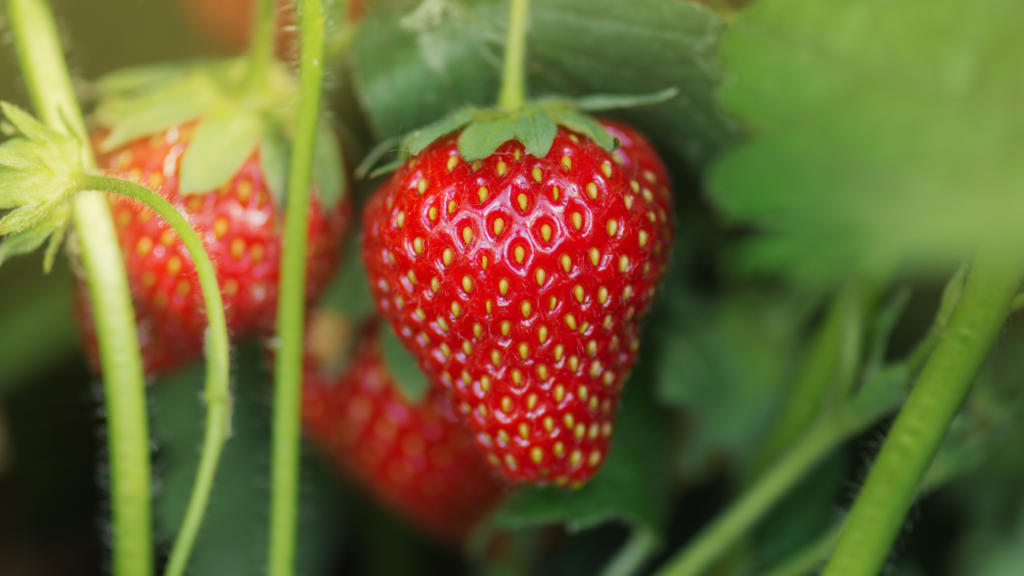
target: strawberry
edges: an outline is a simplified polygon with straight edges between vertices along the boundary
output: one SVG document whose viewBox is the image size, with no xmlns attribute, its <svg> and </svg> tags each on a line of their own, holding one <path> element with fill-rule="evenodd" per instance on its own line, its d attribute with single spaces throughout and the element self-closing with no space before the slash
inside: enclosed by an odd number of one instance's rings
<svg viewBox="0 0 1024 576">
<path fill-rule="evenodd" d="M 235 335 L 272 333 L 276 312 L 283 223 L 282 212 L 267 187 L 256 149 L 224 186 L 207 193 L 180 195 L 178 190 L 179 160 L 192 138 L 193 124 L 185 124 L 98 155 L 98 164 L 110 172 L 153 188 L 182 211 L 205 240 L 206 248 L 217 269 L 229 330 Z M 138 321 L 144 363 L 148 374 L 162 373 L 200 355 L 207 322 L 193 263 L 183 243 L 164 221 L 147 208 L 131 200 L 116 198 L 111 201 L 117 233 L 121 244 Z M 326 208 L 313 193 L 309 218 L 307 274 L 307 298 L 312 300 L 321 293 L 333 273 L 340 246 L 350 221 L 350 205 L 344 201 Z M 98 370 L 97 347 L 83 287 L 79 283 L 79 324 L 91 366 Z M 98 143 L 105 134 L 96 133 L 94 140 Z"/>
<path fill-rule="evenodd" d="M 497 503 L 503 492 L 475 447 L 471 435 L 457 419 L 444 393 L 435 388 L 418 403 L 412 403 L 399 391 L 381 353 L 375 328 L 370 328 L 352 360 L 341 376 L 331 377 L 319 371 L 311 357 L 307 357 L 303 389 L 303 423 L 306 434 L 332 462 L 357 480 L 377 498 L 428 533 L 454 544 L 461 543 L 474 525 Z"/>
<path fill-rule="evenodd" d="M 608 454 L 616 404 L 638 352 L 638 322 L 648 311 L 665 269 L 673 237 L 667 172 L 648 140 L 627 125 L 611 122 L 586 124 L 552 106 L 551 116 L 560 122 L 550 147 L 535 155 L 515 137 L 490 138 L 499 145 L 480 160 L 467 162 L 463 145 L 474 125 L 465 115 L 436 130 L 470 124 L 463 132 L 440 137 L 410 159 L 368 200 L 363 217 L 363 257 L 377 307 L 432 381 L 447 389 L 490 463 L 509 481 L 578 485 L 594 476 Z M 619 148 L 611 152 L 597 140 L 618 138 Z M 570 122 L 582 130 L 566 129 Z"/>
</svg>

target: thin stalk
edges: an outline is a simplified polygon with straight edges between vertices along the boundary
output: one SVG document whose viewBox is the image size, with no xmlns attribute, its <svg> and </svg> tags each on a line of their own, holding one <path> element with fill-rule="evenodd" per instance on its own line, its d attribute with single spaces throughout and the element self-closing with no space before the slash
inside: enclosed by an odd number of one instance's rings
<svg viewBox="0 0 1024 576">
<path fill-rule="evenodd" d="M 1024 275 L 1024 267 L 1008 258 L 995 258 L 992 254 L 981 253 L 974 262 L 962 294 L 946 331 L 929 359 L 893 425 L 849 516 L 835 551 L 825 569 L 824 576 L 875 576 L 883 567 L 891 546 L 917 493 L 922 479 L 952 420 L 962 403 L 1011 309 L 1011 305 Z"/>
<path fill-rule="evenodd" d="M 832 419 L 805 434 L 754 484 L 735 502 L 721 514 L 659 572 L 660 576 L 698 576 L 708 571 L 718 559 L 763 518 L 782 497 L 802 478 L 811 471 L 839 444 L 862 423 L 855 425 L 846 425 L 839 419 Z"/>
<path fill-rule="evenodd" d="M 137 200 L 152 209 L 170 225 L 182 240 L 194 263 L 206 307 L 209 327 L 206 340 L 206 371 L 205 398 L 208 410 L 204 443 L 192 493 L 180 531 L 171 552 L 165 574 L 169 576 L 180 576 L 184 572 L 207 506 L 222 449 L 230 431 L 229 346 L 224 309 L 215 270 L 199 236 L 177 209 L 160 195 L 141 185 L 121 179 L 101 176 L 84 176 L 79 180 L 78 189 L 110 192 Z"/>
<path fill-rule="evenodd" d="M 831 528 L 825 533 L 778 566 L 762 574 L 762 576 L 808 576 L 820 567 L 834 547 L 842 528 L 842 523 Z"/>
<path fill-rule="evenodd" d="M 135 320 L 125 271 L 110 212 L 103 194 L 81 192 L 73 201 L 73 218 L 94 317 L 104 378 L 104 399 L 108 430 L 107 436 L 110 465 L 110 493 L 112 512 L 112 572 L 117 576 L 147 576 L 153 573 L 150 454 L 144 379 Z M 82 159 L 92 168 L 95 163 L 51 12 L 44 0 L 7 0 L 8 14 L 21 69 L 38 115 L 52 129 L 76 135 L 80 139 Z"/>
<path fill-rule="evenodd" d="M 649 530 L 641 528 L 634 528 L 630 537 L 607 565 L 601 571 L 600 576 L 631 576 L 636 574 L 656 549 L 658 544 L 656 535 Z"/>
<path fill-rule="evenodd" d="M 266 83 L 267 73 L 274 56 L 276 36 L 276 0 L 257 0 L 254 5 L 255 9 L 249 55 L 249 86 L 258 88 Z"/>
<path fill-rule="evenodd" d="M 498 105 L 503 109 L 511 111 L 521 108 L 525 101 L 525 71 L 526 37 L 528 22 L 529 0 L 511 0 L 507 38 L 504 57 L 503 73 Z"/>
<path fill-rule="evenodd" d="M 300 436 L 302 365 L 309 195 L 313 156 L 320 109 L 323 69 L 324 17 L 321 0 L 302 0 L 299 6 L 300 42 L 299 103 L 290 166 L 277 320 L 277 335 L 280 345 L 275 364 L 274 404 L 271 467 L 272 472 L 269 549 L 269 576 L 291 576 L 294 572 L 298 517 L 297 513 L 300 458 Z"/>
</svg>

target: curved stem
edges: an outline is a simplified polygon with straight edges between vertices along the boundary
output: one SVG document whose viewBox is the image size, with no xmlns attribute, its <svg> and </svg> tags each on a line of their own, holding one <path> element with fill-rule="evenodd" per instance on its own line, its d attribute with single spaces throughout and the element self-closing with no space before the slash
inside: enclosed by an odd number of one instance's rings
<svg viewBox="0 0 1024 576">
<path fill-rule="evenodd" d="M 206 509 L 223 446 L 230 432 L 229 345 L 224 309 L 214 266 L 208 255 L 198 234 L 176 208 L 160 195 L 141 185 L 121 179 L 101 176 L 83 176 L 78 182 L 78 189 L 110 192 L 137 200 L 152 209 L 170 225 L 182 240 L 193 261 L 203 295 L 209 326 L 206 341 L 206 368 L 205 397 L 207 405 L 206 431 L 200 460 L 193 489 L 183 522 L 169 559 L 165 574 L 169 576 L 179 576 L 183 574 Z"/>
<path fill-rule="evenodd" d="M 511 0 L 507 38 L 504 57 L 503 74 L 498 105 L 502 108 L 510 111 L 519 109 L 525 103 L 525 66 L 526 36 L 528 20 L 529 0 Z"/>
<path fill-rule="evenodd" d="M 649 559 L 657 547 L 657 536 L 647 529 L 634 527 L 633 532 L 622 547 L 602 570 L 599 576 L 631 576 L 638 573 L 643 564 Z"/>
<path fill-rule="evenodd" d="M 265 84 L 268 70 L 274 55 L 276 36 L 276 0 L 256 0 L 249 56 L 250 66 L 248 79 L 250 86 L 257 87 Z"/>
<path fill-rule="evenodd" d="M 280 345 L 275 364 L 274 410 L 271 467 L 272 472 L 269 549 L 269 576 L 289 576 L 294 573 L 298 515 L 297 511 L 299 474 L 302 365 L 309 197 L 313 155 L 319 118 L 323 72 L 324 17 L 321 0 L 301 0 L 299 7 L 300 33 L 300 52 L 299 103 L 290 166 L 277 320 L 277 334 Z"/>
<path fill-rule="evenodd" d="M 847 521 L 835 551 L 824 571 L 824 576 L 874 576 L 882 567 L 929 464 L 1009 313 L 1013 299 L 1024 276 L 1024 268 L 1018 263 L 983 253 L 975 260 L 948 328 L 924 368 L 904 406 L 897 417 Z"/>
<path fill-rule="evenodd" d="M 110 469 L 113 550 L 112 573 L 118 576 L 147 576 L 153 573 L 153 549 L 152 545 L 150 451 L 144 379 L 134 314 L 122 258 L 109 209 L 103 196 L 95 193 L 81 193 L 73 200 L 73 217 L 94 316 L 103 373 Z M 76 135 L 80 140 L 82 158 L 88 167 L 95 164 L 53 19 L 45 0 L 7 0 L 9 18 L 21 67 L 37 113 L 51 129 Z"/>
</svg>

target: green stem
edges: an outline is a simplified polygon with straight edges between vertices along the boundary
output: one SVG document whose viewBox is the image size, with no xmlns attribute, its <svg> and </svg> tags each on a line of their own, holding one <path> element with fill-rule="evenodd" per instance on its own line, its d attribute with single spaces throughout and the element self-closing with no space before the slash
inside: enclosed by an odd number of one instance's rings
<svg viewBox="0 0 1024 576">
<path fill-rule="evenodd" d="M 269 552 L 269 576 L 289 576 L 294 573 L 297 520 L 300 442 L 301 395 L 308 213 L 312 165 L 320 108 L 323 68 L 324 17 L 321 0 L 302 0 L 299 7 L 300 41 L 299 103 L 290 165 L 277 321 L 277 334 L 280 345 L 275 364 L 274 410 L 271 467 L 272 471 Z"/>
<path fill-rule="evenodd" d="M 657 547 L 657 537 L 649 530 L 643 528 L 635 527 L 631 536 L 601 572 L 601 576 L 631 576 L 638 573 L 644 562 L 648 560 Z"/>
<path fill-rule="evenodd" d="M 824 571 L 823 576 L 874 576 L 882 568 L 929 464 L 1009 313 L 1024 273 L 1021 265 L 983 253 L 974 261 L 962 294 L 945 333 L 924 368 L 904 406 L 897 417 L 847 521 L 835 551 Z"/>
<path fill-rule="evenodd" d="M 93 312 L 104 378 L 104 397 L 108 430 L 107 438 L 110 463 L 113 556 L 112 573 L 118 576 L 147 576 L 153 573 L 150 455 L 144 378 L 134 315 L 125 271 L 111 216 L 104 196 L 97 193 L 80 193 L 73 202 L 73 217 Z M 7 0 L 9 19 L 20 64 L 36 111 L 46 124 L 54 130 L 74 133 L 82 142 L 81 153 L 88 166 L 95 164 L 51 12 L 44 0 Z"/>
<path fill-rule="evenodd" d="M 830 528 L 830 529 L 811 543 L 799 551 L 785 562 L 765 573 L 761 576 L 806 576 L 812 573 L 822 565 L 828 555 L 834 547 L 842 528 L 842 523 Z"/>
<path fill-rule="evenodd" d="M 276 0 L 256 0 L 255 5 L 255 10 L 249 56 L 250 64 L 248 81 L 251 87 L 259 88 L 265 84 L 269 68 L 274 56 L 276 36 Z"/>
<path fill-rule="evenodd" d="M 719 558 L 763 517 L 774 505 L 783 496 L 854 430 L 860 428 L 860 421 L 855 425 L 846 425 L 839 418 L 831 420 L 801 436 L 791 449 L 734 503 L 708 526 L 685 548 L 667 563 L 666 567 L 658 573 L 662 576 L 698 576 L 705 573 Z"/>
<path fill-rule="evenodd" d="M 511 111 L 521 108 L 525 101 L 525 71 L 526 37 L 528 21 L 529 0 L 511 0 L 503 68 L 503 75 L 498 104 L 501 108 Z"/>
<path fill-rule="evenodd" d="M 209 327 L 206 340 L 206 370 L 205 397 L 208 409 L 204 443 L 193 490 L 180 531 L 171 552 L 165 574 L 169 576 L 179 576 L 183 574 L 206 509 L 222 449 L 230 431 L 229 344 L 225 315 L 215 269 L 198 234 L 176 208 L 160 195 L 141 185 L 121 179 L 101 176 L 84 176 L 79 180 L 78 189 L 110 192 L 137 200 L 152 209 L 170 225 L 182 240 L 194 263 L 206 307 Z"/>
</svg>

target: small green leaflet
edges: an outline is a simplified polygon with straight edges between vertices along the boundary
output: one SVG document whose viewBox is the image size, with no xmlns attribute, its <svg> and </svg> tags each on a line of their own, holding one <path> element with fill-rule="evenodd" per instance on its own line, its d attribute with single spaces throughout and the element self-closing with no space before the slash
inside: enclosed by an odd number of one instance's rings
<svg viewBox="0 0 1024 576">
<path fill-rule="evenodd" d="M 508 115 L 502 115 L 492 118 L 478 119 L 468 125 L 459 136 L 458 143 L 459 153 L 465 161 L 470 162 L 488 157 L 502 144 L 514 138 L 516 134 L 517 121 Z"/>
<path fill-rule="evenodd" d="M 464 108 L 455 112 L 439 121 L 415 131 L 403 140 L 403 148 L 413 155 L 418 154 L 432 142 L 445 135 L 463 127 L 476 117 L 478 110 L 471 108 Z"/>
<path fill-rule="evenodd" d="M 264 121 L 263 135 L 260 141 L 259 155 L 262 171 L 268 188 L 279 206 L 284 205 L 284 199 L 286 195 L 287 180 L 290 157 L 290 146 L 285 136 L 276 122 L 270 121 Z"/>
<path fill-rule="evenodd" d="M 539 159 L 546 156 L 550 149 L 557 132 L 557 125 L 546 111 L 531 106 L 521 111 L 515 131 L 515 136 L 525 147 L 528 152 Z"/>
<path fill-rule="evenodd" d="M 419 402 L 425 395 L 429 386 L 428 380 L 418 366 L 415 359 L 404 347 L 392 330 L 391 326 L 387 322 L 382 322 L 379 331 L 381 349 L 386 363 L 399 388 L 407 399 L 412 403 Z"/>
<path fill-rule="evenodd" d="M 574 108 L 584 111 L 593 112 L 649 106 L 666 102 L 679 94 L 679 90 L 675 87 L 648 94 L 598 94 L 585 96 L 568 100 Z"/>
<path fill-rule="evenodd" d="M 180 169 L 180 193 L 184 195 L 196 193 L 206 193 L 219 187 L 229 180 L 258 146 L 262 133 L 262 124 L 259 118 L 251 114 L 225 109 L 206 118 L 197 127 L 192 140 L 182 157 Z"/>
<path fill-rule="evenodd" d="M 550 111 L 552 118 L 557 124 L 562 125 L 572 130 L 588 136 L 604 149 L 612 150 L 618 145 L 609 132 L 594 117 L 566 108 L 555 108 Z"/>
<path fill-rule="evenodd" d="M 346 182 L 344 160 L 340 145 L 337 136 L 329 124 L 325 122 L 321 122 L 316 135 L 316 147 L 314 153 L 313 178 L 314 183 L 318 188 L 321 200 L 326 206 L 336 206 L 346 194 Z"/>
<path fill-rule="evenodd" d="M 364 319 L 375 313 L 375 305 L 369 289 L 368 279 L 362 263 L 359 239 L 360 235 L 358 229 L 352 233 L 347 241 L 346 252 L 342 260 L 343 264 L 322 297 L 319 302 L 320 307 L 339 312 L 356 321 Z"/>
</svg>

